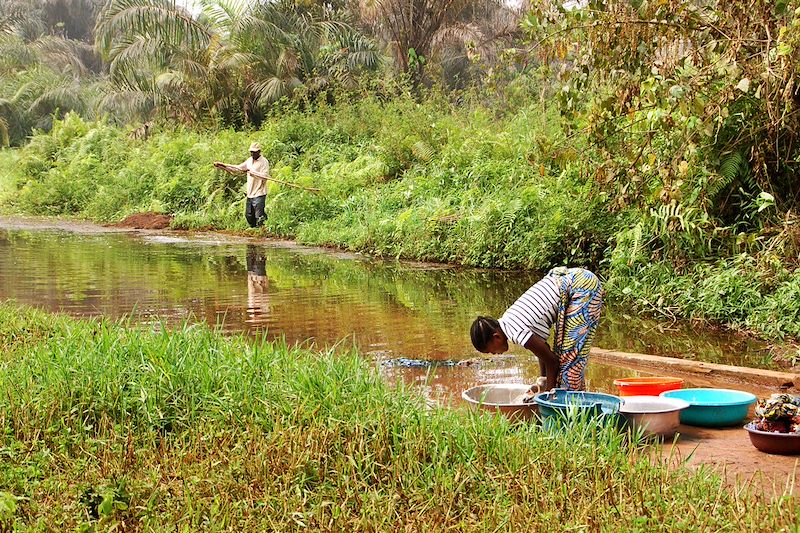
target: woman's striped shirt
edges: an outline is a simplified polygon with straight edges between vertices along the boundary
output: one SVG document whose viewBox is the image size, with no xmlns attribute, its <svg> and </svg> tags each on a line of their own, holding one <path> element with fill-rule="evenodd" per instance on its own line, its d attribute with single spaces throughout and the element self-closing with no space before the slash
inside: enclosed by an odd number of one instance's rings
<svg viewBox="0 0 800 533">
<path fill-rule="evenodd" d="M 546 341 L 550 334 L 550 329 L 556 318 L 560 300 L 558 278 L 554 276 L 546 276 L 531 287 L 508 308 L 499 320 L 501 328 L 507 337 L 515 343 L 524 346 L 534 334 Z"/>
</svg>

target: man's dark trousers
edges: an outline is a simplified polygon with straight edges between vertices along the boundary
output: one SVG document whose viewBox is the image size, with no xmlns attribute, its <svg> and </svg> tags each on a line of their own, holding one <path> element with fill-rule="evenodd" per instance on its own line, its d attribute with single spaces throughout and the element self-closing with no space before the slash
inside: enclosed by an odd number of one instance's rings
<svg viewBox="0 0 800 533">
<path fill-rule="evenodd" d="M 265 203 L 266 195 L 263 195 L 246 199 L 246 205 L 245 216 L 250 227 L 254 227 L 261 226 L 265 220 Z"/>
</svg>

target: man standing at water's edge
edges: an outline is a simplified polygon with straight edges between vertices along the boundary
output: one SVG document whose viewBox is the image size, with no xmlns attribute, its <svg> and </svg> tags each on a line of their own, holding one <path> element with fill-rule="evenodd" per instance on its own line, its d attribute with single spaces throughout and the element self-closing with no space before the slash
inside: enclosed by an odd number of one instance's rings
<svg viewBox="0 0 800 533">
<path fill-rule="evenodd" d="M 257 227 L 262 225 L 266 219 L 265 208 L 265 203 L 268 190 L 269 163 L 266 158 L 261 155 L 261 145 L 254 141 L 249 148 L 251 157 L 239 165 L 230 165 L 217 161 L 213 163 L 215 167 L 232 173 L 247 172 L 246 201 L 245 217 L 250 227 Z"/>
</svg>

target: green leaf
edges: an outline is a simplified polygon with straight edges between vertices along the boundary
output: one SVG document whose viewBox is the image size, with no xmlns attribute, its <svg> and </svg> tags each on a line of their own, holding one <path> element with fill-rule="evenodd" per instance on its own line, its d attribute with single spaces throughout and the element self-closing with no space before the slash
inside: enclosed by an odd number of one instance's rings
<svg viewBox="0 0 800 533">
<path fill-rule="evenodd" d="M 777 55 L 780 56 L 786 56 L 791 55 L 792 51 L 793 51 L 793 47 L 787 43 L 783 42 L 782 42 L 778 44 L 777 49 Z"/>
<path fill-rule="evenodd" d="M 114 492 L 108 492 L 103 496 L 103 500 L 98 506 L 98 514 L 101 516 L 109 516 L 113 513 L 114 509 Z"/>
<path fill-rule="evenodd" d="M 675 98 L 680 98 L 684 95 L 685 91 L 685 90 L 682 86 L 678 85 L 673 85 L 669 90 L 669 94 Z"/>
<path fill-rule="evenodd" d="M 13 494 L 6 492 L 0 492 L 0 522 L 6 522 L 11 520 L 15 516 L 17 507 L 17 499 Z"/>
</svg>

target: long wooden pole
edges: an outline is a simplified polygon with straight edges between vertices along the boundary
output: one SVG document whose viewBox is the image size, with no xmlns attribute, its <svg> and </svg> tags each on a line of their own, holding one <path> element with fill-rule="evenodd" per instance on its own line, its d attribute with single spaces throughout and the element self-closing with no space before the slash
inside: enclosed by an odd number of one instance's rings
<svg viewBox="0 0 800 533">
<path fill-rule="evenodd" d="M 311 187 L 307 187 L 277 179 L 266 175 L 256 171 L 250 171 L 250 173 L 257 177 L 289 186 L 312 192 L 320 192 L 320 189 Z M 245 173 L 249 172 L 229 165 L 224 165 L 216 167 L 221 168 L 229 172 L 236 173 Z"/>
</svg>

